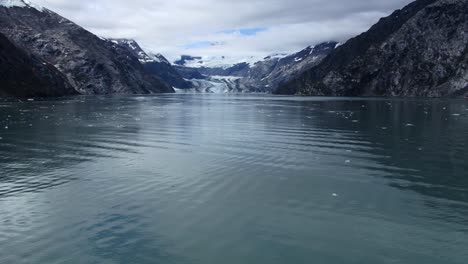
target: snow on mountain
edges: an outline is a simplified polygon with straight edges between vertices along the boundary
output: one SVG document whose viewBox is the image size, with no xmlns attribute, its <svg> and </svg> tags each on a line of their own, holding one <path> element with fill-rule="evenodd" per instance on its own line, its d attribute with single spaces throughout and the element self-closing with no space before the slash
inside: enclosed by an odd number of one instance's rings
<svg viewBox="0 0 468 264">
<path fill-rule="evenodd" d="M 14 7 L 33 8 L 38 10 L 39 11 L 43 11 L 44 9 L 44 8 L 33 3 L 27 0 L 0 0 L 0 6 L 4 6 L 10 8 Z"/>
<path fill-rule="evenodd" d="M 110 39 L 108 40 L 117 45 L 120 45 L 127 48 L 128 50 L 138 57 L 138 58 L 141 63 L 144 63 L 155 62 L 157 59 L 159 63 L 159 59 L 149 55 L 145 52 L 143 50 L 135 40 L 131 39 Z"/>
<path fill-rule="evenodd" d="M 143 49 L 135 40 L 131 39 L 110 39 L 108 40 L 117 45 L 121 45 L 128 48 L 129 50 L 137 56 L 140 62 L 144 64 L 153 62 L 170 64 L 170 63 L 162 54 L 158 53 L 157 54 L 149 53 L 145 52 Z"/>
<path fill-rule="evenodd" d="M 148 55 L 153 61 L 161 63 L 165 63 L 170 65 L 171 64 L 163 55 L 159 53 L 155 54 L 151 53 L 148 53 Z"/>
<path fill-rule="evenodd" d="M 197 57 L 186 55 L 182 55 L 180 60 L 175 61 L 174 64 L 191 68 L 218 68 L 227 69 L 231 67 L 242 63 L 246 63 L 252 66 L 256 63 L 263 60 L 267 58 L 281 58 L 287 56 L 284 54 L 275 54 L 265 58 L 262 56 L 233 57 L 225 56 L 207 56 Z"/>
<path fill-rule="evenodd" d="M 296 53 L 288 55 L 282 54 L 275 54 L 263 58 L 253 57 L 248 60 L 234 60 L 225 57 L 218 59 L 207 60 L 203 57 L 194 57 L 186 55 L 174 63 L 183 67 L 176 67 L 182 75 L 193 83 L 197 91 L 208 92 L 270 92 L 277 88 L 278 85 L 295 77 L 314 66 L 315 66 L 331 52 L 333 51 L 338 44 L 332 41 L 318 44 L 314 46 L 310 46 Z M 192 71 L 196 71 L 205 77 L 201 80 L 198 78 L 194 81 Z M 205 65 L 215 65 L 219 67 L 209 67 Z M 231 63 L 237 63 L 228 67 L 227 67 Z M 220 64 L 219 61 L 220 61 L 226 64 Z M 190 69 L 191 71 L 185 70 Z"/>
<path fill-rule="evenodd" d="M 147 73 L 159 78 L 172 87 L 177 88 L 186 89 L 192 87 L 191 83 L 184 80 L 183 78 L 164 56 L 161 54 L 154 54 L 145 52 L 141 47 L 135 40 L 131 39 L 109 39 L 108 41 L 112 42 L 114 46 L 118 46 L 124 48 L 137 57 Z"/>
</svg>

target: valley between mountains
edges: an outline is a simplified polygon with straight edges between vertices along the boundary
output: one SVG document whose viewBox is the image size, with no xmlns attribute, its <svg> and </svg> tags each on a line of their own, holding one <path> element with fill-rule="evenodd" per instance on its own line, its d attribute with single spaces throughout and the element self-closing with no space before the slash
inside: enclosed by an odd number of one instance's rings
<svg viewBox="0 0 468 264">
<path fill-rule="evenodd" d="M 242 61 L 226 57 L 199 57 L 183 54 L 179 60 L 171 62 L 162 55 L 145 51 L 134 39 L 113 39 L 97 36 L 57 13 L 22 0 L 0 0 L 0 97 L 19 97 L 109 94 L 144 94 L 186 92 L 215 93 L 263 93 L 322 96 L 400 96 L 423 97 L 468 97 L 468 2 L 464 0 L 418 0 L 382 19 L 366 32 L 343 43 L 332 40 L 315 44 L 293 54 L 275 54 L 262 58 L 248 57 Z"/>
</svg>

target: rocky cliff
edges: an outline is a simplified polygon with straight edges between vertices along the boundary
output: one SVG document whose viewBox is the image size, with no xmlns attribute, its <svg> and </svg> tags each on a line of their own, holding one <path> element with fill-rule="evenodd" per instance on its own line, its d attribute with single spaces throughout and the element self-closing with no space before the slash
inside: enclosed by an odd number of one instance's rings
<svg viewBox="0 0 468 264">
<path fill-rule="evenodd" d="M 77 93 L 68 82 L 65 76 L 48 63 L 32 56 L 14 45 L 0 32 L 0 96 L 28 97 L 33 96 L 54 96 L 71 95 Z"/>
<path fill-rule="evenodd" d="M 163 55 L 159 54 L 153 54 L 145 52 L 135 40 L 131 39 L 110 39 L 116 45 L 118 45 L 124 48 L 129 52 L 136 56 L 143 65 L 145 70 L 148 74 L 153 75 L 162 80 L 170 86 L 181 89 L 187 89 L 192 88 L 192 84 L 184 79 L 180 74 Z"/>
<path fill-rule="evenodd" d="M 333 52 L 317 66 L 309 70 L 294 80 L 280 87 L 276 92 L 282 94 L 349 96 L 420 96 L 431 97 L 454 96 L 468 96 L 468 0 L 417 0 L 401 10 L 396 11 L 388 17 L 382 19 L 368 31 L 350 40 Z"/>
<path fill-rule="evenodd" d="M 124 48 L 115 46 L 112 42 L 98 37 L 72 22 L 49 10 L 37 7 L 20 0 L 6 2 L 6 4 L 0 5 L 0 31 L 16 46 L 26 51 L 35 57 L 53 66 L 66 77 L 71 86 L 80 94 L 136 93 L 141 94 L 165 92 L 173 92 L 172 88 L 159 79 L 147 73 L 137 57 Z"/>
<path fill-rule="evenodd" d="M 325 42 L 314 46 L 310 46 L 298 52 L 282 58 L 268 58 L 255 64 L 250 70 L 247 77 L 240 82 L 244 84 L 243 85 L 254 91 L 261 92 L 271 92 L 276 90 L 279 86 L 279 85 L 287 82 L 299 76 L 304 72 L 317 65 L 331 52 L 338 46 L 338 42 Z"/>
</svg>

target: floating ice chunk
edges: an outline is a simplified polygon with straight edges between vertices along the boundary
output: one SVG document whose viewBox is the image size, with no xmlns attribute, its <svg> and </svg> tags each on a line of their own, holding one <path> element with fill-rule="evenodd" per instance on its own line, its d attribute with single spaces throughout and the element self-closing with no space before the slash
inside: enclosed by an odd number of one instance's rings
<svg viewBox="0 0 468 264">
<path fill-rule="evenodd" d="M 454 113 L 456 114 L 452 114 L 452 116 L 460 116 L 460 114 Z"/>
<path fill-rule="evenodd" d="M 333 193 L 332 196 L 337 197 L 338 197 L 338 194 L 337 193 Z"/>
<path fill-rule="evenodd" d="M 28 99 L 26 100 L 28 101 L 34 101 L 34 99 L 30 98 Z"/>
<path fill-rule="evenodd" d="M 345 163 L 351 163 L 351 160 L 346 160 Z"/>
<path fill-rule="evenodd" d="M 406 127 L 415 127 L 415 125 L 413 124 L 408 123 L 407 125 L 406 123 Z"/>
</svg>

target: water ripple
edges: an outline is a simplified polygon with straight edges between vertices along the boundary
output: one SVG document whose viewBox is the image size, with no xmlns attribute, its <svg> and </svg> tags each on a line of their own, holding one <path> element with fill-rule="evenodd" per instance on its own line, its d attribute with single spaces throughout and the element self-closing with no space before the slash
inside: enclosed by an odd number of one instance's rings
<svg viewBox="0 0 468 264">
<path fill-rule="evenodd" d="M 337 263 L 432 263 L 463 264 L 468 258 L 468 182 L 466 157 L 468 153 L 468 102 L 461 100 L 413 100 L 310 98 L 245 95 L 162 95 L 157 96 L 139 96 L 79 97 L 29 102 L 0 101 L 0 263 Z"/>
</svg>

